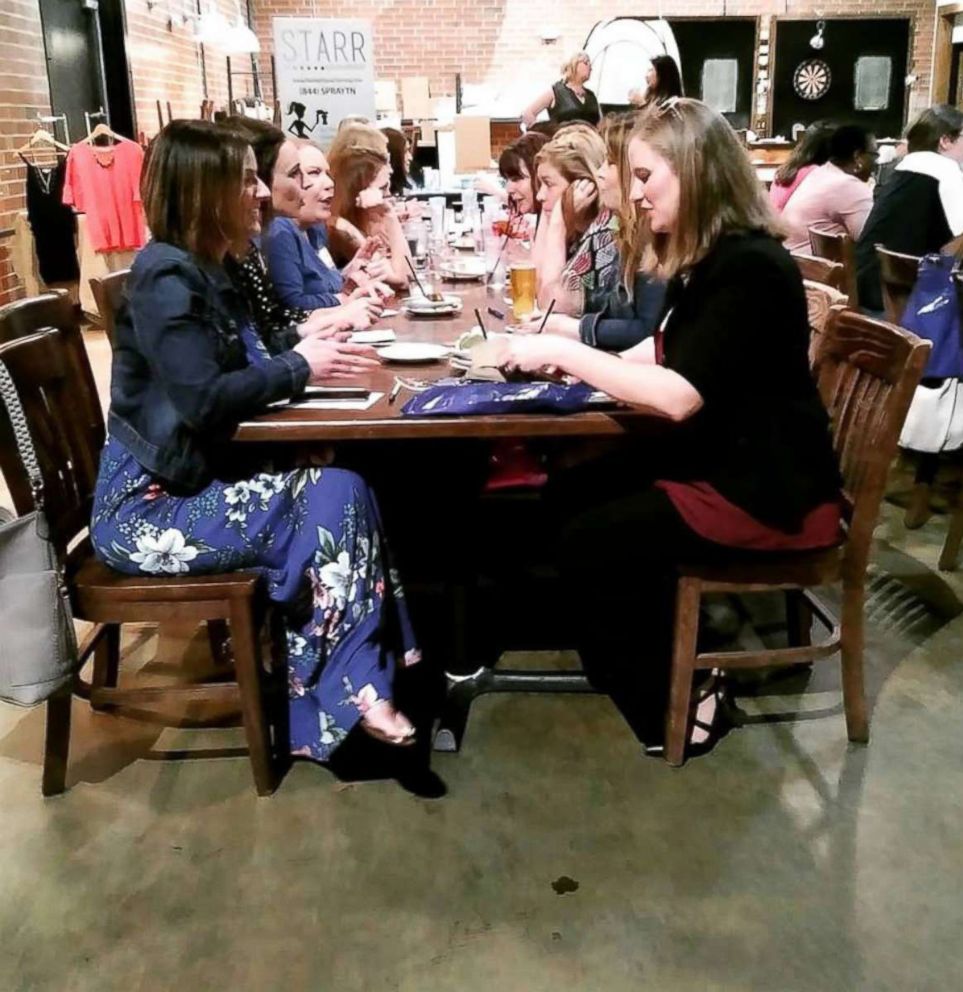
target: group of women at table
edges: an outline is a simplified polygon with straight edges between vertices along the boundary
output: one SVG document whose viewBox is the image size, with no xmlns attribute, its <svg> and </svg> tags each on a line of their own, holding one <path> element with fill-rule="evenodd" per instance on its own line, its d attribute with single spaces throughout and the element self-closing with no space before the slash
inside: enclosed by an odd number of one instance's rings
<svg viewBox="0 0 963 992">
<path fill-rule="evenodd" d="M 355 727 L 391 745 L 412 744 L 415 728 L 392 701 L 396 673 L 420 660 L 420 651 L 374 493 L 362 476 L 338 464 L 283 464 L 282 453 L 228 445 L 237 423 L 315 384 L 366 373 L 378 363 L 376 352 L 343 338 L 378 317 L 387 293 L 406 286 L 401 220 L 388 198 L 391 177 L 384 145 L 371 128 L 347 128 L 327 152 L 291 141 L 269 126 L 236 119 L 222 124 L 175 120 L 160 133 L 148 155 L 141 194 L 153 238 L 135 259 L 115 336 L 108 442 L 102 458 L 91 531 L 97 553 L 120 572 L 165 574 L 258 569 L 283 621 L 288 659 L 291 753 L 324 762 Z M 809 371 L 806 303 L 798 270 L 779 240 L 779 225 L 734 133 L 723 118 L 698 101 L 681 99 L 604 121 L 600 132 L 578 123 L 549 138 L 527 133 L 500 157 L 510 201 L 518 214 L 540 214 L 534 246 L 542 299 L 556 299 L 562 312 L 540 333 L 519 333 L 489 342 L 500 365 L 532 372 L 551 366 L 645 412 L 664 429 L 568 468 L 549 469 L 544 512 L 557 530 L 564 617 L 591 680 L 611 695 L 650 754 L 661 751 L 669 660 L 675 562 L 829 546 L 839 539 L 839 483 L 826 416 Z M 690 753 L 710 749 L 722 730 L 721 684 L 700 688 Z M 444 484 L 439 475 L 407 481 L 426 490 Z"/>
</svg>

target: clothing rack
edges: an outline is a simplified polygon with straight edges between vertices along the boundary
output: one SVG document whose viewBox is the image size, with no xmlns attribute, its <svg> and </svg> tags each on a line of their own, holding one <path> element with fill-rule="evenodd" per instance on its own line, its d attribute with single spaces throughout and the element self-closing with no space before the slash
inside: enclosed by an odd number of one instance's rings
<svg viewBox="0 0 963 992">
<path fill-rule="evenodd" d="M 90 136 L 92 128 L 91 123 L 96 119 L 100 119 L 100 121 L 109 125 L 109 115 L 104 109 L 102 105 L 99 111 L 90 113 L 84 111 L 85 120 L 87 135 Z"/>
<path fill-rule="evenodd" d="M 35 117 L 39 125 L 54 125 L 50 129 L 56 138 L 56 124 L 59 123 L 63 125 L 64 139 L 64 144 L 71 144 L 67 119 L 66 114 L 56 115 L 43 115 L 38 112 Z"/>
</svg>

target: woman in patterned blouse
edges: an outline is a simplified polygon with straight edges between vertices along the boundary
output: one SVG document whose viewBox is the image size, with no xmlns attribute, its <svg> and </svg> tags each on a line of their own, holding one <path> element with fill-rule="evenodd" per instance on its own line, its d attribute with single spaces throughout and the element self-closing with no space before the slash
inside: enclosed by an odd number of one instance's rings
<svg viewBox="0 0 963 992">
<path fill-rule="evenodd" d="M 607 161 L 606 147 L 598 132 L 590 126 L 576 123 L 563 127 L 537 155 L 538 200 L 541 204 L 541 218 L 536 238 L 540 307 L 544 308 L 554 299 L 556 312 L 579 316 L 597 299 L 603 298 L 616 286 L 619 275 L 619 258 L 615 238 L 618 222 L 613 212 L 600 201 L 596 176 Z"/>
</svg>

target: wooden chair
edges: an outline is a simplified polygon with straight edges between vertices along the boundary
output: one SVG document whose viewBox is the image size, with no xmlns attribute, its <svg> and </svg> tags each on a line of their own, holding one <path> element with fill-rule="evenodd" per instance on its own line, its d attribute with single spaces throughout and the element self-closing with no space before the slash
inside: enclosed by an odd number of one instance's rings
<svg viewBox="0 0 963 992">
<path fill-rule="evenodd" d="M 124 269 L 110 274 L 106 276 L 89 280 L 91 290 L 95 300 L 103 328 L 111 344 L 113 343 L 116 314 L 123 301 L 123 294 L 130 270 Z"/>
<path fill-rule="evenodd" d="M 827 286 L 841 292 L 845 292 L 845 269 L 841 263 L 831 261 L 827 259 L 800 253 L 793 253 L 793 257 L 804 280 Z"/>
<path fill-rule="evenodd" d="M 834 306 L 846 305 L 847 299 L 844 294 L 831 286 L 815 281 L 804 280 L 804 288 L 806 292 L 808 320 L 811 332 L 809 353 L 810 363 L 814 363 L 825 327 L 831 311 Z M 823 260 L 815 259 L 813 260 L 822 263 Z"/>
<path fill-rule="evenodd" d="M 844 269 L 844 283 L 839 288 L 848 294 L 850 306 L 854 309 L 858 308 L 857 270 L 854 241 L 847 235 L 831 233 L 814 228 L 808 228 L 813 255 L 841 264 Z"/>
<path fill-rule="evenodd" d="M 118 706 L 147 706 L 175 698 L 240 704 L 257 793 L 270 795 L 275 783 L 270 738 L 261 697 L 259 648 L 255 618 L 257 575 L 243 572 L 183 578 L 129 577 L 113 571 L 94 558 L 87 535 L 100 452 L 104 436 L 103 420 L 93 426 L 77 414 L 77 397 L 82 390 L 65 336 L 59 330 L 49 329 L 0 345 L 0 358 L 6 365 L 17 388 L 37 452 L 44 482 L 44 507 L 53 540 L 62 561 L 75 617 L 96 625 L 81 647 L 81 662 L 93 656 L 93 677 L 89 685 L 76 678 L 72 686 L 48 700 L 42 792 L 48 796 L 65 791 L 72 694 L 87 695 L 94 709 Z M 158 623 L 173 619 L 229 624 L 236 683 L 219 682 L 173 687 L 118 688 L 120 625 L 127 622 Z M 8 419 L 0 414 L 0 464 L 19 514 L 35 509 L 30 482 L 16 452 Z"/>
<path fill-rule="evenodd" d="M 831 418 L 834 444 L 843 477 L 845 540 L 840 546 L 823 550 L 793 553 L 711 567 L 681 567 L 678 581 L 670 696 L 666 727 L 666 760 L 672 765 L 682 765 L 690 728 L 690 703 L 695 670 L 755 668 L 815 661 L 840 652 L 845 713 L 849 740 L 868 741 L 863 664 L 865 575 L 873 530 L 902 425 L 926 362 L 931 345 L 894 326 L 837 305 L 827 321 L 816 362 L 818 386 Z M 784 589 L 797 611 L 790 615 L 791 647 L 753 651 L 698 653 L 697 641 L 700 598 L 707 593 L 750 593 Z M 842 618 L 836 623 L 808 590 L 834 582 L 842 582 Z M 828 641 L 813 645 L 808 637 L 813 613 L 832 631 Z"/>
<path fill-rule="evenodd" d="M 902 323 L 903 316 L 909 296 L 915 284 L 921 259 L 916 256 L 902 254 L 886 250 L 882 245 L 876 244 L 875 249 L 879 263 L 882 294 L 886 319 L 898 325 Z"/>
</svg>

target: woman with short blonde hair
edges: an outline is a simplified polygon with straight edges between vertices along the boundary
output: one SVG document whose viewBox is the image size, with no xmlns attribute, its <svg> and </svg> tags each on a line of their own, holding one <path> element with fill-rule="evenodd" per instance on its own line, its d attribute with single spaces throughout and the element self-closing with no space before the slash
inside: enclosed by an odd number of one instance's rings
<svg viewBox="0 0 963 992">
<path fill-rule="evenodd" d="M 585 85 L 591 75 L 592 67 L 590 56 L 585 51 L 578 51 L 562 65 L 562 78 L 540 94 L 522 113 L 522 123 L 529 128 L 543 111 L 547 111 L 551 121 L 558 124 L 576 121 L 582 121 L 591 125 L 598 125 L 601 116 L 598 102 L 594 92 Z"/>
<path fill-rule="evenodd" d="M 609 692 L 651 755 L 662 754 L 677 569 L 680 562 L 725 564 L 729 558 L 832 547 L 840 540 L 840 480 L 825 410 L 810 371 L 806 299 L 798 269 L 779 239 L 775 218 L 741 144 L 724 118 L 701 102 L 683 99 L 647 112 L 630 138 L 628 156 L 633 178 L 631 195 L 641 212 L 638 237 L 645 239 L 642 268 L 669 279 L 662 318 L 655 336 L 616 356 L 557 335 L 510 336 L 488 342 L 486 361 L 523 371 L 552 367 L 650 415 L 662 427 L 640 435 L 639 449 L 586 464 L 554 480 L 548 494 L 560 519 L 559 564 L 573 599 L 561 612 L 573 619 L 572 637 L 592 682 Z M 708 751 L 726 730 L 723 684 L 716 679 L 695 691 L 696 724 L 687 749 L 690 756 Z M 585 583 L 585 575 L 603 575 L 605 581 Z"/>
</svg>

